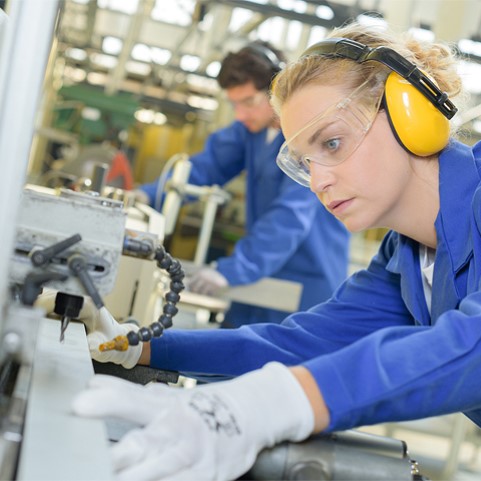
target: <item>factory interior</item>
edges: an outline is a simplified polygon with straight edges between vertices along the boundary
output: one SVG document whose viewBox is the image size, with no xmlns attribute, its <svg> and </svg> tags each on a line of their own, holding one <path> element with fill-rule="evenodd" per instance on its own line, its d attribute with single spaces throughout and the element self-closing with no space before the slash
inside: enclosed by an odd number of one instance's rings
<svg viewBox="0 0 481 481">
<path fill-rule="evenodd" d="M 222 186 L 193 186 L 187 182 L 188 176 L 182 169 L 192 155 L 202 151 L 209 135 L 234 121 L 235 110 L 216 80 L 224 56 L 256 41 L 268 42 L 286 54 L 288 62 L 296 59 L 309 46 L 325 38 L 329 30 L 353 20 L 366 25 L 388 25 L 397 32 L 407 31 L 427 42 L 437 38 L 456 46 L 463 58 L 459 72 L 468 95 L 453 121 L 467 145 L 481 141 L 481 2 L 477 0 L 4 0 L 0 12 L 0 95 L 1 215 L 4 247 L 0 259 L 0 344 L 2 404 L 0 451 L 0 480 L 115 480 L 109 461 L 110 432 L 102 421 L 78 419 L 67 413 L 72 398 L 94 373 L 82 323 L 70 322 L 68 310 L 60 319 L 47 319 L 32 306 L 44 285 L 68 295 L 98 298 L 120 323 L 132 320 L 145 327 L 161 317 L 170 280 L 167 272 L 141 251 L 143 245 L 161 246 L 182 265 L 186 275 L 233 253 L 236 245 L 246 234 L 245 171 Z M 410 460 L 415 460 L 427 481 L 472 481 L 481 479 L 481 429 L 461 413 L 412 421 L 362 426 L 355 431 L 380 440 L 399 440 L 406 444 Z M 286 316 L 299 308 L 302 284 L 269 276 L 252 283 L 225 288 L 215 295 L 182 291 L 172 326 L 178 329 L 218 329 L 232 302 L 284 311 Z M 349 246 L 349 273 L 365 268 L 379 247 L 387 230 L 380 228 L 353 233 Z M 363 463 L 363 446 L 352 446 L 352 480 L 397 479 L 377 477 Z M 150 205 L 138 196 L 138 186 L 156 182 L 154 205 Z M 66 263 L 74 269 L 63 253 L 76 252 L 80 271 L 65 276 Z M 135 376 L 157 379 L 154 368 L 120 375 L 140 383 Z M 171 383 L 186 389 L 197 382 L 183 375 L 173 377 Z M 20 285 L 23 304 L 11 302 L 6 293 Z M 337 477 L 285 477 L 289 479 L 348 479 Z M 88 240 L 85 252 L 78 248 L 80 236 Z M 406 479 L 421 480 L 411 469 Z M 31 255 L 39 250 L 49 261 Z M 84 267 L 95 263 L 90 275 Z"/>
</svg>

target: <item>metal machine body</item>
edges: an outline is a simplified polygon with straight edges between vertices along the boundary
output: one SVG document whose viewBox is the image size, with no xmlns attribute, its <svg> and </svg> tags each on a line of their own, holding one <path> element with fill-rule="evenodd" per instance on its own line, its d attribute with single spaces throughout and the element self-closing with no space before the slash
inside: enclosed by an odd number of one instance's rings
<svg viewBox="0 0 481 481">
<path fill-rule="evenodd" d="M 74 474 L 93 478 L 100 473 L 105 480 L 113 476 L 108 459 L 108 442 L 102 422 L 85 423 L 68 412 L 72 396 L 83 388 L 88 379 L 94 374 L 83 325 L 79 323 L 71 324 L 66 333 L 62 329 L 68 327 L 57 320 L 44 318 L 45 312 L 32 304 L 42 287 L 50 287 L 68 296 L 82 299 L 93 292 L 101 300 L 100 294 L 105 294 L 113 290 L 124 243 L 126 214 L 120 202 L 74 192 L 46 189 L 25 188 L 21 194 L 14 244 L 8 275 L 11 297 L 2 318 L 3 328 L 0 344 L 0 394 L 2 401 L 0 432 L 0 474 L 2 479 L 69 479 Z M 83 260 L 84 271 L 81 277 L 73 267 L 72 261 Z M 62 243 L 74 234 L 74 240 L 64 249 Z M 82 462 L 84 456 L 93 460 L 91 465 Z M 28 295 L 24 293 L 30 282 L 34 284 Z M 59 343 L 58 327 L 65 336 Z"/>
<path fill-rule="evenodd" d="M 115 285 L 118 266 L 122 252 L 126 218 L 126 213 L 121 202 L 93 195 L 66 190 L 61 190 L 58 195 L 51 189 L 35 189 L 31 186 L 23 191 L 18 219 L 14 253 L 11 267 L 10 276 L 11 282 L 22 283 L 33 268 L 30 255 L 36 250 L 50 247 L 74 234 L 80 234 L 82 240 L 71 247 L 55 255 L 50 261 L 48 267 L 50 271 L 66 275 L 68 279 L 49 282 L 49 287 L 71 294 L 87 294 L 79 278 L 71 275 L 69 268 L 69 260 L 74 254 L 83 256 L 87 264 L 88 272 L 100 294 L 110 293 Z M 39 266 L 33 269 L 40 270 Z"/>
<path fill-rule="evenodd" d="M 282 443 L 270 449 L 263 450 L 259 455 L 253 467 L 242 479 L 257 480 L 274 480 L 351 481 L 384 481 L 388 480 L 405 481 L 424 481 L 428 480 L 421 475 L 416 462 L 409 457 L 406 444 L 400 440 L 351 430 L 342 432 L 313 436 L 302 443 Z"/>
<path fill-rule="evenodd" d="M 166 271 L 170 278 L 171 291 L 163 304 L 162 325 L 142 327 L 140 341 L 147 340 L 146 336 L 161 335 L 163 329 L 171 326 L 183 274 L 180 264 L 166 253 L 160 242 L 163 223 L 155 216 L 148 223 L 150 208 L 139 205 L 137 211 L 144 215 L 133 219 L 133 207 L 125 209 L 122 202 L 89 193 L 48 189 L 30 186 L 22 192 L 9 273 L 11 298 L 3 319 L 4 327 L 0 343 L 0 472 L 1 479 L 36 479 L 72 479 L 81 473 L 82 479 L 95 479 L 99 472 L 102 480 L 112 477 L 107 449 L 108 439 L 103 423 L 83 420 L 68 413 L 72 396 L 83 388 L 88 379 L 94 374 L 83 324 L 43 318 L 45 311 L 32 305 L 43 287 L 53 288 L 60 295 L 81 300 L 80 311 L 84 296 L 90 296 L 98 308 L 104 305 L 103 296 L 117 290 L 116 295 L 135 298 L 135 294 L 118 281 L 121 259 L 128 259 L 131 267 L 146 266 Z M 76 268 L 79 258 L 83 267 L 81 274 Z M 55 334 L 60 325 L 60 340 Z M 92 460 L 92 464 L 84 463 L 86 457 Z"/>
</svg>

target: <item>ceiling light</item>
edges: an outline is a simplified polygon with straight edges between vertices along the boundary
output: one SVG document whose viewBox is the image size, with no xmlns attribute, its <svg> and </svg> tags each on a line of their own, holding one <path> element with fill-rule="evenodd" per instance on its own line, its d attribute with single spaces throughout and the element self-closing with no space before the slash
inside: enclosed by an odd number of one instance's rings
<svg viewBox="0 0 481 481">
<path fill-rule="evenodd" d="M 135 112 L 134 116 L 139 122 L 146 123 L 152 123 L 154 119 L 155 112 L 153 110 L 149 109 L 140 109 Z"/>
<path fill-rule="evenodd" d="M 117 55 L 121 53 L 123 43 L 121 39 L 116 37 L 110 36 L 105 36 L 102 42 L 102 50 L 107 54 L 113 55 Z"/>
<path fill-rule="evenodd" d="M 179 0 L 173 1 L 157 0 L 151 14 L 152 18 L 155 20 L 177 25 L 182 26 L 187 26 L 191 24 L 195 6 L 195 0 Z"/>
<path fill-rule="evenodd" d="M 253 12 L 250 10 L 242 8 L 234 8 L 231 15 L 230 22 L 228 26 L 228 31 L 233 32 L 238 30 L 252 18 Z"/>
<path fill-rule="evenodd" d="M 298 47 L 300 42 L 301 36 L 303 29 L 303 23 L 296 21 L 289 21 L 287 28 L 287 31 L 285 36 L 286 40 L 286 47 L 290 50 L 295 52 Z"/>
<path fill-rule="evenodd" d="M 213 78 L 217 78 L 218 75 L 221 67 L 221 63 L 218 61 L 213 61 L 215 62 L 211 62 L 206 68 L 206 74 Z"/>
<path fill-rule="evenodd" d="M 131 55 L 134 60 L 142 61 L 145 62 L 150 63 L 152 59 L 151 50 L 150 52 L 150 47 L 144 44 L 136 44 L 132 49 Z"/>
<path fill-rule="evenodd" d="M 218 107 L 218 102 L 214 99 L 198 96 L 196 95 L 192 95 L 187 98 L 187 104 L 192 107 L 201 109 L 206 110 L 210 110 L 215 111 Z"/>
<path fill-rule="evenodd" d="M 65 52 L 65 56 L 77 61 L 83 61 L 87 58 L 87 54 L 85 50 L 77 48 L 68 48 Z"/>
<path fill-rule="evenodd" d="M 433 31 L 423 28 L 411 27 L 408 31 L 413 37 L 420 41 L 424 42 L 431 42 L 435 40 L 435 36 Z"/>
<path fill-rule="evenodd" d="M 100 120 L 101 116 L 101 112 L 99 109 L 91 107 L 84 107 L 81 112 L 81 117 L 84 119 L 91 121 L 96 121 Z"/>
<path fill-rule="evenodd" d="M 213 28 L 213 24 L 214 18 L 212 14 L 208 12 L 207 12 L 199 23 L 198 26 L 200 31 L 206 32 Z"/>
<path fill-rule="evenodd" d="M 156 47 L 151 47 L 151 54 L 153 62 L 158 63 L 156 64 L 162 65 L 166 64 L 170 59 L 172 54 L 169 50 Z"/>
<path fill-rule="evenodd" d="M 194 88 L 204 90 L 209 90 L 215 93 L 218 89 L 218 86 L 216 80 L 202 76 L 194 74 L 190 74 L 186 76 L 186 82 Z"/>
<path fill-rule="evenodd" d="M 308 45 L 312 45 L 326 38 L 327 30 L 325 27 L 319 26 L 315 26 L 311 28 L 309 36 Z"/>
<path fill-rule="evenodd" d="M 151 70 L 150 65 L 144 63 L 132 61 L 128 61 L 126 64 L 126 69 L 129 73 L 142 76 L 146 76 L 150 74 Z"/>
<path fill-rule="evenodd" d="M 374 12 L 370 13 L 372 14 L 364 13 L 357 16 L 357 20 L 361 25 L 366 26 L 376 26 L 383 27 L 384 30 L 387 30 L 388 26 L 387 22 L 378 14 Z"/>
<path fill-rule="evenodd" d="M 85 81 L 87 75 L 85 71 L 85 70 L 78 68 L 74 68 L 66 66 L 65 69 L 65 77 L 69 79 L 74 82 L 81 82 Z"/>
<path fill-rule="evenodd" d="M 199 57 L 197 56 L 187 55 L 183 55 L 180 60 L 180 67 L 184 70 L 190 72 L 194 72 L 199 66 L 201 61 Z"/>
<path fill-rule="evenodd" d="M 285 24 L 285 19 L 278 17 L 271 17 L 263 22 L 257 29 L 258 35 L 260 39 L 268 42 L 275 45 L 280 43 L 283 35 L 283 28 Z"/>
<path fill-rule="evenodd" d="M 115 57 L 108 55 L 96 53 L 92 53 L 90 57 L 91 61 L 99 66 L 109 69 L 113 68 L 117 65 L 118 61 L 119 60 Z"/>
<path fill-rule="evenodd" d="M 278 6 L 284 10 L 297 12 L 298 13 L 305 13 L 306 9 L 306 2 L 298 0 L 278 0 Z"/>
<path fill-rule="evenodd" d="M 155 112 L 153 120 L 153 123 L 157 125 L 164 125 L 167 121 L 167 116 L 164 114 L 160 112 Z"/>
<path fill-rule="evenodd" d="M 315 14 L 320 18 L 326 20 L 332 20 L 334 17 L 334 11 L 329 6 L 325 5 L 321 5 L 316 8 Z"/>
<path fill-rule="evenodd" d="M 93 72 L 89 72 L 87 75 L 87 82 L 93 85 L 104 85 L 106 81 L 106 75 L 101 73 Z"/>
<path fill-rule="evenodd" d="M 129 1 L 121 0 L 97 0 L 98 7 L 108 9 L 114 10 L 131 15 L 137 11 L 138 7 L 139 0 L 127 0 Z"/>
</svg>

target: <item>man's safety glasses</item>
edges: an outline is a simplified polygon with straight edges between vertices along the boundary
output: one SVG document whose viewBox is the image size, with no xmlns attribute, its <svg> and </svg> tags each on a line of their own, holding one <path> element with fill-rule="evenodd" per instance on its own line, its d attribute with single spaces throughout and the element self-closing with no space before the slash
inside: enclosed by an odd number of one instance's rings
<svg viewBox="0 0 481 481">
<path fill-rule="evenodd" d="M 234 109 L 235 110 L 240 108 L 246 110 L 251 110 L 257 108 L 263 101 L 268 102 L 269 98 L 267 92 L 268 91 L 258 91 L 258 92 L 246 98 L 239 100 L 229 100 L 229 102 Z"/>
<path fill-rule="evenodd" d="M 378 112 L 382 96 L 382 91 L 374 95 L 367 85 L 374 83 L 371 77 L 351 93 L 348 97 L 333 105 L 313 119 L 293 136 L 285 141 L 281 147 L 277 159 L 277 165 L 292 179 L 304 186 L 309 187 L 311 178 L 310 167 L 311 162 L 326 166 L 333 166 L 342 163 L 358 148 L 371 126 Z"/>
</svg>

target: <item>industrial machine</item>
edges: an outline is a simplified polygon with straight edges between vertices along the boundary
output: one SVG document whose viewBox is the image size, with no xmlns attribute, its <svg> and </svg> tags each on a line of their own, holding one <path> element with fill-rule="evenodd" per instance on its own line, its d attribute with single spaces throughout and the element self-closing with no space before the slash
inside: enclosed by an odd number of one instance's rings
<svg viewBox="0 0 481 481">
<path fill-rule="evenodd" d="M 2 373 L 0 386 L 3 409 L 0 443 L 4 454 L 0 458 L 1 479 L 28 478 L 36 470 L 42 471 L 42 465 L 37 458 L 31 458 L 29 446 L 34 445 L 38 435 L 48 437 L 49 429 L 40 434 L 30 423 L 38 423 L 42 416 L 47 416 L 53 433 L 68 444 L 68 438 L 60 426 L 64 423 L 71 426 L 68 416 L 61 420 L 56 418 L 55 410 L 64 405 L 66 395 L 75 385 L 67 379 L 74 374 L 58 372 L 55 366 L 60 363 L 75 369 L 80 369 L 88 355 L 82 342 L 85 337 L 83 326 L 75 325 L 66 331 L 71 318 L 77 317 L 82 306 L 84 295 L 91 295 L 97 305 L 102 303 L 101 295 L 112 288 L 122 247 L 125 217 L 120 204 L 104 205 L 92 196 L 65 192 L 63 196 L 50 192 L 27 189 L 22 192 L 13 251 L 9 271 L 10 298 L 3 319 L 0 372 Z M 45 285 L 59 290 L 56 309 L 61 318 L 61 322 L 44 319 L 45 311 L 32 306 Z M 84 369 L 83 379 L 92 372 Z M 97 446 L 101 453 L 107 448 Z M 67 381 L 62 387 L 60 381 Z"/>
<path fill-rule="evenodd" d="M 139 262 L 152 262 L 170 278 L 170 290 L 166 291 L 158 321 L 141 327 L 139 331 L 128 333 L 124 340 L 125 347 L 161 336 L 164 329 L 171 326 L 183 285 L 184 273 L 179 262 L 166 253 L 156 234 L 126 228 L 127 211 L 122 202 L 99 196 L 96 192 L 81 193 L 63 189 L 57 190 L 29 186 L 22 191 L 9 274 L 10 299 L 4 322 L 3 336 L 0 346 L 0 391 L 3 397 L 3 423 L 0 429 L 0 471 L 2 479 L 12 479 L 18 469 L 19 478 L 30 479 L 32 469 L 37 471 L 43 467 L 51 475 L 51 467 L 47 461 L 23 456 L 24 444 L 28 447 L 30 438 L 44 437 L 46 431 L 34 429 L 24 421 L 31 416 L 34 424 L 49 414 L 56 415 L 55 407 L 65 410 L 66 405 L 56 406 L 58 391 L 69 386 L 60 384 L 56 363 L 62 364 L 78 350 L 83 359 L 76 359 L 93 374 L 85 339 L 85 331 L 82 324 L 70 327 L 72 319 L 78 318 L 86 296 L 90 296 L 98 309 L 104 306 L 103 296 L 115 288 L 121 256 L 128 256 Z M 45 312 L 32 306 L 44 287 L 57 291 L 54 312 L 60 317 L 60 322 L 44 318 Z M 48 362 L 54 362 L 55 368 L 52 373 L 42 369 L 41 347 L 47 340 L 41 335 L 47 328 L 49 341 L 44 347 L 49 353 L 56 352 L 60 357 L 56 359 L 49 358 Z M 65 442 L 66 434 L 61 427 L 56 444 Z M 78 424 L 72 415 L 64 420 L 66 430 L 70 423 Z M 9 456 L 2 456 L 2 444 Z M 73 343 L 82 343 L 83 347 L 76 346 L 73 350 Z M 57 327 L 57 336 L 52 335 Z M 107 444 L 107 435 L 102 437 Z"/>
</svg>

